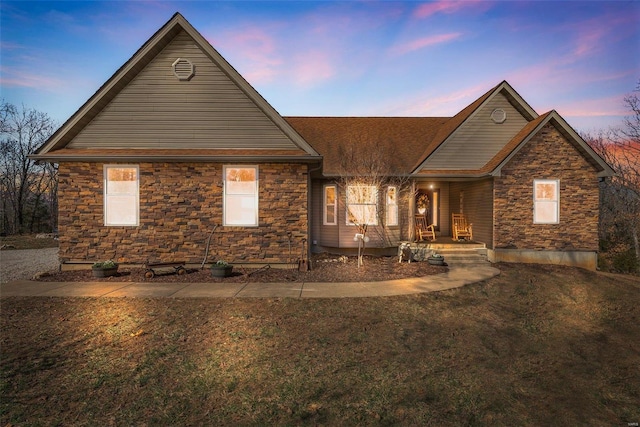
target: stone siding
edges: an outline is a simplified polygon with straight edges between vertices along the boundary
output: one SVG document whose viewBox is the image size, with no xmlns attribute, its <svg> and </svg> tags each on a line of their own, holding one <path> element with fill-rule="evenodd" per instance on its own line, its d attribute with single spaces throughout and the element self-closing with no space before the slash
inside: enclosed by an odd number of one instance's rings
<svg viewBox="0 0 640 427">
<path fill-rule="evenodd" d="M 184 260 L 191 263 L 201 263 L 204 257 L 207 239 L 215 224 L 219 225 L 212 237 L 208 260 L 224 259 L 231 262 L 258 263 L 288 263 L 289 247 L 287 232 L 291 232 L 293 237 L 292 249 L 294 258 L 300 257 L 302 238 L 308 239 L 307 178 L 307 166 L 303 164 L 259 164 L 259 227 L 223 227 L 222 164 L 208 163 L 142 163 L 138 165 L 140 170 L 140 226 L 104 226 L 103 163 L 62 162 L 59 168 L 59 225 L 61 261 L 90 261 L 112 259 L 125 263 L 143 263 L 146 259 L 163 261 Z"/>
<path fill-rule="evenodd" d="M 571 251 L 598 251 L 598 221 L 599 199 L 598 179 L 594 169 L 568 140 L 552 124 L 548 124 L 525 145 L 502 169 L 501 176 L 494 178 L 494 248 Z M 560 179 L 560 209 L 559 224 L 533 224 L 533 179 Z"/>
</svg>

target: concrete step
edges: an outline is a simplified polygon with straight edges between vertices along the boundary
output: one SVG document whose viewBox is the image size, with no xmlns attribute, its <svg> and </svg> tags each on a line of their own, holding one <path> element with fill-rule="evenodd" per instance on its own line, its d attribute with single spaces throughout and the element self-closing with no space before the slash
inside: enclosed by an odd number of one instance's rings
<svg viewBox="0 0 640 427">
<path fill-rule="evenodd" d="M 412 251 L 417 260 L 425 256 L 434 253 L 440 254 L 445 258 L 445 262 L 449 265 L 471 265 L 469 264 L 485 265 L 490 264 L 487 258 L 487 252 L 486 245 L 482 243 L 448 242 L 434 242 L 415 242 L 411 243 Z"/>
<path fill-rule="evenodd" d="M 486 245 L 483 243 L 439 243 L 437 241 L 433 242 L 425 242 L 413 243 L 412 246 L 423 247 L 430 249 L 438 250 L 449 249 L 486 249 Z"/>
<path fill-rule="evenodd" d="M 487 253 L 486 248 L 480 248 L 476 249 L 468 248 L 470 249 L 464 248 L 442 248 L 440 249 L 432 249 L 436 252 L 443 255 L 448 254 L 452 254 L 450 255 L 457 254 L 464 255 L 471 254 L 475 254 L 486 255 Z"/>
<path fill-rule="evenodd" d="M 457 246 L 455 247 L 443 248 L 436 250 L 437 253 L 443 255 L 447 264 L 451 266 L 454 265 L 462 265 L 479 264 L 484 265 L 489 264 L 487 257 L 487 252 L 486 248 L 470 248 Z"/>
</svg>

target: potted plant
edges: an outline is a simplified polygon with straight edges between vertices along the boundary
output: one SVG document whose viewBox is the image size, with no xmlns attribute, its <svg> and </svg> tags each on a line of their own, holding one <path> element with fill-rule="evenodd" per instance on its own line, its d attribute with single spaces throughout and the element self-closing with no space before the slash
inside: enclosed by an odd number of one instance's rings
<svg viewBox="0 0 640 427">
<path fill-rule="evenodd" d="M 116 276 L 118 268 L 118 264 L 112 260 L 108 260 L 94 263 L 92 267 L 93 276 L 101 278 L 112 276 Z"/>
<path fill-rule="evenodd" d="M 211 271 L 212 277 L 227 277 L 231 276 L 232 272 L 233 266 L 223 260 L 219 260 L 211 266 Z"/>
<path fill-rule="evenodd" d="M 427 260 L 430 265 L 437 265 L 441 266 L 444 265 L 444 258 L 442 255 L 435 253 L 428 257 Z"/>
</svg>

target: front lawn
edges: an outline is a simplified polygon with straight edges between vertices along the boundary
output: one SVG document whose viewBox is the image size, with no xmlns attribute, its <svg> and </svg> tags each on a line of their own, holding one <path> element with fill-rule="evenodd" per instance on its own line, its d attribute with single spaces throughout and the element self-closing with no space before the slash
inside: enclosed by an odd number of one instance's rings
<svg viewBox="0 0 640 427">
<path fill-rule="evenodd" d="M 448 291 L 413 296 L 349 299 L 255 299 L 1 298 L 0 425 L 438 425 L 624 425 L 640 421 L 640 325 L 637 308 L 640 304 L 640 281 L 637 277 L 604 275 L 571 268 L 502 264 L 502 275 L 488 281 Z"/>
</svg>

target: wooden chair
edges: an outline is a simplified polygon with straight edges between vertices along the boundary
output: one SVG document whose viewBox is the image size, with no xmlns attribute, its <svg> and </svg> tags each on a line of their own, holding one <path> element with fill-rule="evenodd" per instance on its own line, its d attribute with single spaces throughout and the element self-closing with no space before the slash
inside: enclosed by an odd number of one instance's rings
<svg viewBox="0 0 640 427">
<path fill-rule="evenodd" d="M 452 213 L 452 234 L 454 240 L 466 239 L 473 240 L 472 228 L 472 224 L 468 224 L 465 215 L 460 213 L 461 214 Z"/>
<path fill-rule="evenodd" d="M 431 240 L 436 240 L 435 229 L 433 224 L 427 226 L 427 221 L 425 215 L 419 214 L 415 214 L 415 226 L 416 238 L 418 241 Z"/>
</svg>

